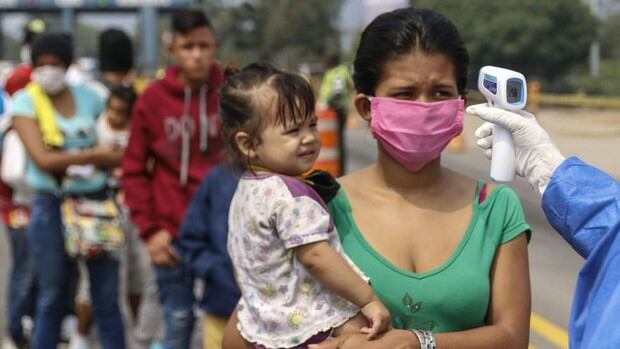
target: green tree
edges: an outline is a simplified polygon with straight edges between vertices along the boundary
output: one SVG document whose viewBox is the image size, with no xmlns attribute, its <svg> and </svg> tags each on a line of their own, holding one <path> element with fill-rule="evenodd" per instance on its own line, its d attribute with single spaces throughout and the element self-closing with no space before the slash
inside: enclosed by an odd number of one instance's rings
<svg viewBox="0 0 620 349">
<path fill-rule="evenodd" d="M 238 6 L 224 6 L 217 1 L 210 2 L 207 6 L 218 14 L 214 19 L 214 25 L 221 43 L 220 54 L 224 61 L 231 60 L 244 64 L 254 61 L 271 61 L 286 67 L 293 68 L 302 62 L 316 62 L 326 53 L 339 49 L 339 34 L 336 28 L 335 23 L 342 1 L 318 0 L 311 1 L 303 0 L 256 0 L 244 2 Z"/>
<path fill-rule="evenodd" d="M 459 29 L 471 55 L 471 76 L 475 78 L 480 67 L 487 64 L 504 67 L 522 72 L 529 80 L 538 79 L 551 83 L 562 80 L 575 68 L 587 64 L 590 43 L 596 38 L 596 21 L 588 7 L 579 0 L 471 0 L 467 1 L 453 0 L 413 0 L 412 5 L 435 9 L 450 18 Z"/>
<path fill-rule="evenodd" d="M 612 59 L 620 59 L 620 40 L 618 40 L 618 33 L 620 33 L 620 14 L 616 14 L 608 17 L 604 20 L 601 26 L 600 31 L 601 53 L 603 58 Z"/>
</svg>

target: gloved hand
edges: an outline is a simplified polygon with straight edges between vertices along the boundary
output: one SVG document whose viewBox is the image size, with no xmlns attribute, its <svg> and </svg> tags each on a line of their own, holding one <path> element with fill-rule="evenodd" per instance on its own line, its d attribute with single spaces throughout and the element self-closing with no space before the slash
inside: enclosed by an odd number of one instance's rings
<svg viewBox="0 0 620 349">
<path fill-rule="evenodd" d="M 475 115 L 487 122 L 477 129 L 475 134 L 478 139 L 477 145 L 484 150 L 486 156 L 490 159 L 492 152 L 492 137 L 493 123 L 501 126 L 508 130 L 512 135 L 515 147 L 516 163 L 516 170 L 518 175 L 526 178 L 538 193 L 542 196 L 555 170 L 565 159 L 558 149 L 552 142 L 548 134 L 537 122 L 533 115 L 524 111 L 512 112 L 497 108 L 490 107 L 486 104 L 479 104 L 468 107 L 466 111 L 471 114 Z"/>
</svg>

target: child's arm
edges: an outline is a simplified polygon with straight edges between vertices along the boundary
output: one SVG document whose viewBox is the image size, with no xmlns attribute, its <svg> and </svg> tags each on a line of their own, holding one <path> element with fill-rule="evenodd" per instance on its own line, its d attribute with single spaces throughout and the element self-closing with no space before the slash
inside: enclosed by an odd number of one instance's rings
<svg viewBox="0 0 620 349">
<path fill-rule="evenodd" d="M 372 337 L 389 329 L 391 325 L 391 318 L 389 312 L 377 297 L 368 283 L 365 282 L 349 265 L 341 255 L 337 252 L 325 241 L 321 241 L 295 247 L 295 252 L 298 259 L 314 277 L 315 277 L 325 286 L 334 292 L 358 306 L 369 321 L 372 327 L 371 329 L 362 329 Z"/>
</svg>

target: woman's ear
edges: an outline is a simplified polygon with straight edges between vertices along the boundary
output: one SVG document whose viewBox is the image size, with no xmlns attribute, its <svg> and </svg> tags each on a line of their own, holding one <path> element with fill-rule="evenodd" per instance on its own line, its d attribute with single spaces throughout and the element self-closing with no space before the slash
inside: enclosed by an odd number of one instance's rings
<svg viewBox="0 0 620 349">
<path fill-rule="evenodd" d="M 357 111 L 362 118 L 366 121 L 370 122 L 371 119 L 370 102 L 367 95 L 363 94 L 357 94 L 354 99 L 354 104 Z"/>
<path fill-rule="evenodd" d="M 255 147 L 251 137 L 248 133 L 241 131 L 235 134 L 234 140 L 238 149 L 249 159 L 253 159 L 256 155 Z"/>
</svg>

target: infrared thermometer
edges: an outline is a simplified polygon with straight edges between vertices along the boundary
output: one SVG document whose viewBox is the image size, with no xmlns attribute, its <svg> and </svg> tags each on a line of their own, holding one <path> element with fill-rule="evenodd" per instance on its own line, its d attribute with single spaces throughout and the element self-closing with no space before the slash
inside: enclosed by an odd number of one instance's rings
<svg viewBox="0 0 620 349">
<path fill-rule="evenodd" d="M 480 69 L 478 83 L 478 89 L 485 97 L 489 106 L 512 111 L 522 110 L 525 106 L 527 101 L 527 87 L 525 77 L 520 73 L 507 69 L 491 66 L 485 66 Z M 496 182 L 510 182 L 514 180 L 516 170 L 515 165 L 515 149 L 511 133 L 507 130 L 500 126 L 494 124 L 493 133 L 493 137 L 492 156 L 490 174 L 491 179 Z"/>
</svg>

